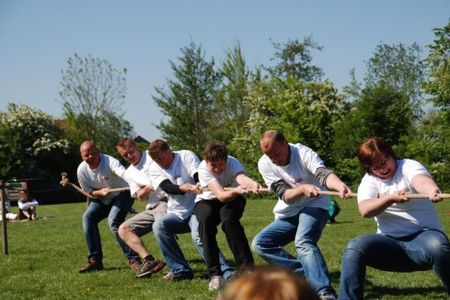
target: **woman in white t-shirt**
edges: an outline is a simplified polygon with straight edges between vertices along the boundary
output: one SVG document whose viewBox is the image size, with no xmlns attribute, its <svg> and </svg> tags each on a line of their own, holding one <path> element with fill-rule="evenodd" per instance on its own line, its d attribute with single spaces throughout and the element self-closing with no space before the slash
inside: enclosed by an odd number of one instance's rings
<svg viewBox="0 0 450 300">
<path fill-rule="evenodd" d="M 377 234 L 369 234 L 358 236 L 349 242 L 344 253 L 342 265 L 339 295 L 339 299 L 362 299 L 364 294 L 365 271 L 367 266 L 386 271 L 408 272 L 433 269 L 450 293 L 450 246 L 449 241 L 441 226 L 435 211 L 433 202 L 440 202 L 438 187 L 426 169 L 418 162 L 410 159 L 396 160 L 396 155 L 390 146 L 380 137 L 373 137 L 363 141 L 358 150 L 358 156 L 361 166 L 366 172 L 358 189 L 358 208 L 363 217 L 374 217 L 377 224 Z M 419 193 L 428 195 L 428 199 L 410 199 L 405 197 L 405 193 Z"/>
</svg>

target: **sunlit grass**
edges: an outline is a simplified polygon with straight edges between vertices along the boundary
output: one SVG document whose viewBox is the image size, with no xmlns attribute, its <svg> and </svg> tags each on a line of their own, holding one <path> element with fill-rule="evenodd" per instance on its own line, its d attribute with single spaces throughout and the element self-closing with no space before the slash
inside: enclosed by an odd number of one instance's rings
<svg viewBox="0 0 450 300">
<path fill-rule="evenodd" d="M 9 247 L 9 255 L 0 257 L 0 299 L 77 299 L 81 298 L 148 299 L 216 299 L 217 293 L 207 291 L 208 280 L 204 277 L 206 269 L 204 264 L 199 258 L 189 234 L 179 235 L 179 242 L 184 253 L 196 273 L 194 281 L 180 282 L 165 282 L 161 277 L 166 270 L 147 279 L 136 279 L 128 268 L 127 262 L 110 232 L 105 221 L 100 224 L 104 254 L 105 271 L 79 275 L 78 270 L 86 261 L 86 248 L 81 229 L 81 216 L 85 208 L 85 203 L 40 206 L 39 210 L 40 220 L 33 222 L 24 222 L 8 223 Z M 366 292 L 366 299 L 448 299 L 441 283 L 432 271 L 409 273 L 396 273 L 382 272 L 369 268 L 367 273 Z M 338 223 L 326 227 L 320 241 L 320 246 L 325 257 L 332 277 L 332 285 L 338 289 L 341 258 L 343 250 L 349 239 L 363 233 L 375 232 L 375 222 L 371 219 L 362 219 L 357 212 L 355 200 L 344 201 L 338 200 L 342 208 L 341 214 L 337 217 Z M 249 241 L 265 226 L 273 219 L 272 210 L 276 200 L 266 198 L 248 200 L 243 221 Z M 436 205 L 446 231 L 450 233 L 450 201 L 445 201 Z M 153 235 L 143 237 L 152 254 L 161 258 L 161 254 L 155 243 Z M 222 233 L 219 233 L 219 242 L 223 251 L 228 259 L 233 259 Z M 256 264 L 266 264 L 260 258 L 255 256 Z M 137 203 L 134 208 L 143 209 L 143 204 Z M 293 247 L 291 243 L 288 248 L 293 252 Z"/>
</svg>

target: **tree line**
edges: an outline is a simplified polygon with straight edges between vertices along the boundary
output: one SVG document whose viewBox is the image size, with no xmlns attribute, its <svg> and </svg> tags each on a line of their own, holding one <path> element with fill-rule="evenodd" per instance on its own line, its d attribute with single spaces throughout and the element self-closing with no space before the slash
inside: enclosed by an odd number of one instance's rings
<svg viewBox="0 0 450 300">
<path fill-rule="evenodd" d="M 320 67 L 313 64 L 313 53 L 323 48 L 308 37 L 277 43 L 273 42 L 274 52 L 270 65 L 262 65 L 252 69 L 248 67 L 239 43 L 226 50 L 226 56 L 219 64 L 214 57 L 208 58 L 203 48 L 193 41 L 181 49 L 180 57 L 170 63 L 172 73 L 163 86 L 156 87 L 153 99 L 166 118 L 156 125 L 162 136 L 176 149 L 189 149 L 200 155 L 207 143 L 213 141 L 225 143 L 232 154 L 244 163 L 251 176 L 259 176 L 255 165 L 260 156 L 259 135 L 267 129 L 276 129 L 284 133 L 290 142 L 299 142 L 316 150 L 329 167 L 356 189 L 362 174 L 356 158 L 356 148 L 364 138 L 376 135 L 384 137 L 394 148 L 399 157 L 409 157 L 423 162 L 443 190 L 450 188 L 450 111 L 450 21 L 445 27 L 433 29 L 434 40 L 427 48 L 423 59 L 421 47 L 415 43 L 411 45 L 379 43 L 366 63 L 366 73 L 361 83 L 356 78 L 354 70 L 350 70 L 350 83 L 339 92 Z M 118 70 L 105 60 L 90 57 L 82 58 L 76 54 L 67 61 L 67 67 L 62 73 L 60 96 L 63 102 L 64 118 L 56 122 L 52 117 L 27 107 L 10 104 L 6 112 L 0 112 L 0 158 L 4 162 L 0 168 L 0 177 L 6 178 L 42 175 L 57 176 L 62 169 L 74 171 L 79 161 L 78 146 L 83 139 L 93 139 L 105 153 L 115 154 L 115 144 L 120 137 L 134 136 L 133 127 L 123 116 L 123 108 L 126 91 L 126 69 Z"/>
</svg>

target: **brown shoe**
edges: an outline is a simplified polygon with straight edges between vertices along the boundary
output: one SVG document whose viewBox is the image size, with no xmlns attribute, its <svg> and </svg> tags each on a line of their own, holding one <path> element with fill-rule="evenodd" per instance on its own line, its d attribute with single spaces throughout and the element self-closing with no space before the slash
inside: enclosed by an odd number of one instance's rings
<svg viewBox="0 0 450 300">
<path fill-rule="evenodd" d="M 98 260 L 97 260 L 94 258 L 90 258 L 87 262 L 85 266 L 82 267 L 79 271 L 79 273 L 82 273 L 94 271 L 98 271 L 103 270 L 103 266 L 102 261 Z"/>
<path fill-rule="evenodd" d="M 141 269 L 141 263 L 139 259 L 130 259 L 129 262 L 129 266 L 132 271 L 136 273 Z"/>
<path fill-rule="evenodd" d="M 165 266 L 165 262 L 155 259 L 153 260 L 145 260 L 136 276 L 136 277 L 141 278 L 148 277 L 152 275 L 154 273 L 158 272 Z"/>
</svg>

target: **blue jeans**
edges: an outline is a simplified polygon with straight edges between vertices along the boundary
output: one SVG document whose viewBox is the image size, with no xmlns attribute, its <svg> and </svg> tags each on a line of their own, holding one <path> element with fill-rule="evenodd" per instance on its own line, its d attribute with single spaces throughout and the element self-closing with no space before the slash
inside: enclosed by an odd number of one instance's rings
<svg viewBox="0 0 450 300">
<path fill-rule="evenodd" d="M 95 200 L 91 201 L 82 218 L 83 231 L 86 242 L 87 242 L 88 254 L 89 259 L 93 258 L 100 261 L 102 260 L 103 256 L 101 241 L 98 225 L 99 222 L 108 217 L 108 225 L 125 256 L 129 259 L 137 259 L 140 257 L 127 246 L 125 242 L 118 236 L 118 229 L 121 223 L 123 223 L 131 205 L 131 198 L 128 192 L 122 192 L 117 197 L 113 198 L 110 204 L 106 205 L 100 200 Z"/>
<path fill-rule="evenodd" d="M 157 242 L 161 250 L 167 264 L 171 272 L 175 274 L 182 272 L 193 272 L 186 260 L 175 238 L 175 234 L 178 234 L 191 232 L 192 239 L 202 259 L 204 260 L 204 251 L 200 240 L 198 228 L 199 224 L 194 214 L 184 220 L 180 219 L 174 214 L 170 213 L 156 220 L 153 226 L 153 231 Z M 228 278 L 235 273 L 234 268 L 230 267 L 222 253 L 220 253 L 220 263 L 224 278 Z"/>
<path fill-rule="evenodd" d="M 270 263 L 282 266 L 292 270 L 298 274 L 306 277 L 317 293 L 326 292 L 334 292 L 330 285 L 330 281 L 327 267 L 323 257 L 317 245 L 323 229 L 328 219 L 328 211 L 320 208 L 306 207 L 300 211 L 298 215 L 282 219 L 275 220 L 255 236 L 251 246 L 254 252 Z M 298 258 L 294 256 L 282 248 L 294 240 Z"/>
<path fill-rule="evenodd" d="M 351 240 L 344 251 L 341 274 L 339 294 L 339 299 L 362 299 L 364 294 L 364 286 L 366 266 L 385 271 L 408 272 L 433 269 L 444 284 L 450 293 L 450 245 L 448 239 L 444 233 L 440 231 L 429 229 L 425 229 L 412 235 L 401 238 L 394 238 L 378 234 L 361 235 Z"/>
</svg>

